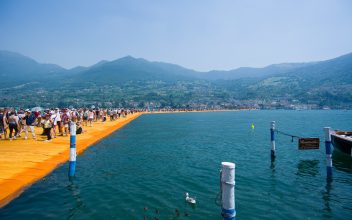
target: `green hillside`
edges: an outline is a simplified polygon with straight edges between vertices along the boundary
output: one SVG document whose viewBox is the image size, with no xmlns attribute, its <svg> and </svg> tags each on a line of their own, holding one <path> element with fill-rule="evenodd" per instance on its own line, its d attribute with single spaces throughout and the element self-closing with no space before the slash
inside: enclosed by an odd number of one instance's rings
<svg viewBox="0 0 352 220">
<path fill-rule="evenodd" d="M 198 107 L 235 108 L 240 107 L 289 108 L 295 106 L 307 105 L 316 108 L 320 108 L 326 106 L 334 108 L 352 108 L 352 53 L 331 60 L 307 63 L 294 63 L 276 64 L 261 68 L 240 68 L 228 71 L 219 71 L 199 72 L 181 67 L 177 65 L 159 62 L 151 62 L 144 59 L 129 56 L 112 61 L 102 61 L 89 67 L 78 67 L 68 70 L 53 64 L 41 64 L 32 59 L 19 54 L 6 51 L 0 51 L 0 77 L 4 80 L 0 85 L 0 106 L 69 106 L 88 105 L 115 106 L 135 106 L 174 107 L 179 108 Z"/>
</svg>

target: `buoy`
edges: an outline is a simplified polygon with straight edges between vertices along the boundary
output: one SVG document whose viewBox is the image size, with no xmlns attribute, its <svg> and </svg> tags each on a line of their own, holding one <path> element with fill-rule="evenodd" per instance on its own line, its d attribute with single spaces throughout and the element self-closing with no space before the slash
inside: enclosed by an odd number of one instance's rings
<svg viewBox="0 0 352 220">
<path fill-rule="evenodd" d="M 186 199 L 185 197 L 186 202 L 193 204 L 196 204 L 196 199 L 191 197 L 190 198 L 188 192 L 185 193 L 186 197 Z"/>
<path fill-rule="evenodd" d="M 327 178 L 331 180 L 332 178 L 332 156 L 331 139 L 331 132 L 330 127 L 325 127 L 324 130 L 325 136 L 325 140 L 326 162 Z"/>
<path fill-rule="evenodd" d="M 253 123 L 251 125 L 251 129 L 254 129 L 255 127 Z"/>
<path fill-rule="evenodd" d="M 222 162 L 221 165 L 222 165 L 221 172 L 221 187 L 222 209 L 222 215 L 224 220 L 235 220 L 236 218 L 235 203 L 235 164 L 230 162 Z"/>
<path fill-rule="evenodd" d="M 69 178 L 73 178 L 75 176 L 76 164 L 76 123 L 74 122 L 70 122 L 70 149 L 69 166 L 69 170 L 68 174 Z"/>
</svg>

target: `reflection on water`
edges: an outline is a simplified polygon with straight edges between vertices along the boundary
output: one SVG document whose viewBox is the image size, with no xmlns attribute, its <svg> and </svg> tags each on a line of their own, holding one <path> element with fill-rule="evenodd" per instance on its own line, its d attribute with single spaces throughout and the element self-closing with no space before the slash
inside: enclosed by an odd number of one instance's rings
<svg viewBox="0 0 352 220">
<path fill-rule="evenodd" d="M 69 210 L 69 212 L 67 218 L 68 220 L 73 219 L 73 218 L 77 212 L 85 207 L 83 201 L 80 196 L 80 190 L 78 186 L 73 182 L 74 178 L 70 177 L 69 178 L 69 183 L 66 187 L 66 188 L 70 193 L 72 196 L 74 203 L 74 204 Z"/>
<path fill-rule="evenodd" d="M 334 150 L 332 155 L 333 167 L 335 167 L 337 170 L 342 171 L 348 173 L 352 173 L 352 157 L 339 151 L 340 150 Z"/>
<path fill-rule="evenodd" d="M 272 156 L 271 159 L 270 168 L 274 174 L 275 170 L 275 163 L 276 165 L 275 161 L 275 157 L 273 158 Z"/>
<path fill-rule="evenodd" d="M 296 175 L 301 176 L 310 176 L 314 177 L 318 175 L 319 173 L 319 160 L 301 160 L 298 164 L 297 168 L 297 172 Z"/>
<path fill-rule="evenodd" d="M 332 179 L 327 179 L 326 181 L 325 190 L 322 194 L 322 198 L 324 202 L 324 212 L 325 210 L 324 216 L 327 217 L 331 217 L 331 212 L 330 201 L 331 197 L 330 193 L 332 188 Z"/>
</svg>

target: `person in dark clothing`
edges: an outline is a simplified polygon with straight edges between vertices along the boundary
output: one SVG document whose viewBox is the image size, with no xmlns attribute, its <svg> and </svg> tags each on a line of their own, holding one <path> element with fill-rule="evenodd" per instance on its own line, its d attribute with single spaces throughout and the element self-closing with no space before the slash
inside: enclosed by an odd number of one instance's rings
<svg viewBox="0 0 352 220">
<path fill-rule="evenodd" d="M 77 122 L 76 126 L 77 126 L 76 130 L 76 134 L 80 134 L 84 133 L 84 131 L 82 127 L 80 122 Z"/>
<path fill-rule="evenodd" d="M 32 134 L 33 139 L 37 139 L 36 138 L 34 127 L 34 124 L 36 120 L 36 118 L 34 112 L 31 112 L 28 108 L 26 111 L 26 114 L 24 118 L 23 118 L 25 121 L 24 129 L 25 133 L 25 139 L 29 138 L 28 137 L 28 130 L 30 130 Z"/>
<path fill-rule="evenodd" d="M 15 112 L 13 112 L 15 111 L 11 112 L 8 119 L 9 125 L 10 134 L 9 135 L 10 140 L 12 140 L 12 137 L 13 137 L 15 140 L 18 133 L 19 123 L 19 119 Z M 15 131 L 14 136 L 12 136 L 12 135 L 13 131 Z"/>
<path fill-rule="evenodd" d="M 52 120 L 50 119 L 50 115 L 48 113 L 46 116 L 45 114 L 44 129 L 44 133 L 47 137 L 47 140 L 45 141 L 49 141 L 53 138 L 51 136 Z"/>
<path fill-rule="evenodd" d="M 2 139 L 2 135 L 3 135 L 5 131 L 4 120 L 5 120 L 4 111 L 3 109 L 0 109 L 0 139 Z"/>
</svg>

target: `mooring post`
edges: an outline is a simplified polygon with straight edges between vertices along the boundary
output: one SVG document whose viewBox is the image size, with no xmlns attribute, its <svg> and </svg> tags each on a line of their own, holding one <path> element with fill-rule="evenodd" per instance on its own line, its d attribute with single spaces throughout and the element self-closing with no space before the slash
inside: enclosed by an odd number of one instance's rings
<svg viewBox="0 0 352 220">
<path fill-rule="evenodd" d="M 222 162 L 221 165 L 222 165 L 221 174 L 221 188 L 222 210 L 222 214 L 223 220 L 235 220 L 236 218 L 235 203 L 235 164 L 230 162 Z"/>
<path fill-rule="evenodd" d="M 331 139 L 331 132 L 330 127 L 324 127 L 325 139 L 326 158 L 326 162 L 327 178 L 330 179 L 332 178 L 332 156 Z"/>
<path fill-rule="evenodd" d="M 73 177 L 75 175 L 76 165 L 76 123 L 72 121 L 71 123 L 70 121 L 70 150 L 69 167 L 69 177 Z"/>
<path fill-rule="evenodd" d="M 275 132 L 274 134 L 275 130 L 275 121 L 273 121 L 272 120 L 270 129 L 271 139 L 271 159 L 274 160 L 276 156 L 275 147 Z"/>
</svg>

